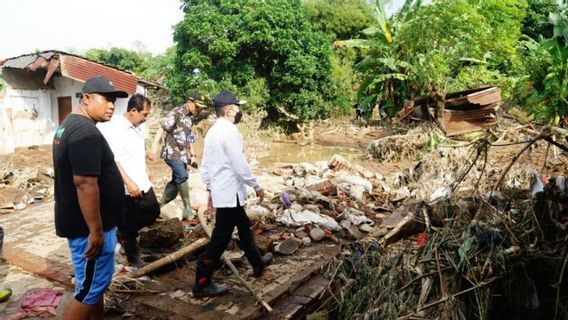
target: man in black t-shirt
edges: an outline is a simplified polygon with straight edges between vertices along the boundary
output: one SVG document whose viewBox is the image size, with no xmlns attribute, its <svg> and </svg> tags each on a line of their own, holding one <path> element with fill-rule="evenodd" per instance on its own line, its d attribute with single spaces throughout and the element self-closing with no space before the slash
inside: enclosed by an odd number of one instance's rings
<svg viewBox="0 0 568 320">
<path fill-rule="evenodd" d="M 55 173 L 55 224 L 57 236 L 68 238 L 75 275 L 75 291 L 64 312 L 63 319 L 103 319 L 104 314 L 103 295 L 110 284 L 114 270 L 114 251 L 116 244 L 116 223 L 122 214 L 123 206 L 124 185 L 119 171 L 115 163 L 113 154 L 106 141 L 94 124 L 109 121 L 114 111 L 115 98 L 124 98 L 128 96 L 126 92 L 116 90 L 110 81 L 104 77 L 95 77 L 86 81 L 82 91 L 82 97 L 79 105 L 74 112 L 68 115 L 56 131 L 53 142 L 53 157 Z"/>
</svg>

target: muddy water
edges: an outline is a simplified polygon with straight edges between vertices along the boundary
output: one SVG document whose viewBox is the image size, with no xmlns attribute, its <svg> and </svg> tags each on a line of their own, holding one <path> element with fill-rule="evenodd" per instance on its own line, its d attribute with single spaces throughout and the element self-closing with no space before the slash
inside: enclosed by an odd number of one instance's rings
<svg viewBox="0 0 568 320">
<path fill-rule="evenodd" d="M 261 166 L 268 166 L 276 164 L 291 163 L 308 162 L 313 163 L 319 161 L 329 161 L 333 155 L 338 154 L 345 158 L 349 161 L 353 163 L 363 164 L 366 153 L 365 150 L 345 147 L 322 146 L 316 144 L 301 146 L 296 143 L 277 142 L 273 142 L 266 153 L 265 153 L 257 159 Z"/>
</svg>

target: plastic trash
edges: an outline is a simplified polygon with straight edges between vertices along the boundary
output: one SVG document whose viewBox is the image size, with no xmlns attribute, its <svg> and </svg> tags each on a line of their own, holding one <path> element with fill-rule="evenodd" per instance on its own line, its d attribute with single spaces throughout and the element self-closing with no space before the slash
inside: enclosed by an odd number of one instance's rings
<svg viewBox="0 0 568 320">
<path fill-rule="evenodd" d="M 286 209 L 289 209 L 292 205 L 292 204 L 289 197 L 288 193 L 285 191 L 283 191 L 280 196 L 280 199 Z"/>
</svg>

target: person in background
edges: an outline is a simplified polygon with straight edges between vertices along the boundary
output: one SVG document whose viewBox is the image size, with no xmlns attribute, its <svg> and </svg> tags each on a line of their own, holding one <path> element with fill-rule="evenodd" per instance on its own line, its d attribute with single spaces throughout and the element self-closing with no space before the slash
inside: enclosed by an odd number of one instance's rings
<svg viewBox="0 0 568 320">
<path fill-rule="evenodd" d="M 121 115 L 114 116 L 109 122 L 96 124 L 107 141 L 114 154 L 115 160 L 125 185 L 125 201 L 124 214 L 118 222 L 118 237 L 127 257 L 127 261 L 130 266 L 140 267 L 144 264 L 140 258 L 140 252 L 138 242 L 138 233 L 141 229 L 154 223 L 160 213 L 160 207 L 152 187 L 146 164 L 145 136 L 139 125 L 147 121 L 151 110 L 151 100 L 140 94 L 136 94 L 129 99 L 126 112 Z"/>
<path fill-rule="evenodd" d="M 55 227 L 57 235 L 68 239 L 75 279 L 75 288 L 72 299 L 66 305 L 62 319 L 67 320 L 95 320 L 104 318 L 104 303 L 103 296 L 111 282 L 114 271 L 114 251 L 117 243 L 116 225 L 122 214 L 124 199 L 124 184 L 110 147 L 96 126 L 96 122 L 105 122 L 110 120 L 115 108 L 114 103 L 117 98 L 125 98 L 129 95 L 123 91 L 116 90 L 112 83 L 105 77 L 95 77 L 87 80 L 81 91 L 82 95 L 78 107 L 66 117 L 56 131 L 53 140 L 53 147 L 55 214 Z"/>
<path fill-rule="evenodd" d="M 188 96 L 185 104 L 177 107 L 171 110 L 163 121 L 154 139 L 152 147 L 152 151 L 149 157 L 152 161 L 157 158 L 157 151 L 159 143 L 165 134 L 164 144 L 161 150 L 160 156 L 172 170 L 172 178 L 165 187 L 160 202 L 161 207 L 173 200 L 179 192 L 182 199 L 184 207 L 183 214 L 183 220 L 190 219 L 193 215 L 189 196 L 188 175 L 188 165 L 196 166 L 197 162 L 196 155 L 191 145 L 195 140 L 195 135 L 192 134 L 193 118 L 201 109 L 205 107 L 205 97 L 198 93 L 193 93 Z"/>
<path fill-rule="evenodd" d="M 260 277 L 272 259 L 271 253 L 261 256 L 250 228 L 250 223 L 243 206 L 246 199 L 246 189 L 247 185 L 255 190 L 260 203 L 264 197 L 264 192 L 249 167 L 243 152 L 243 139 L 235 124 L 240 122 L 242 115 L 239 106 L 247 102 L 238 100 L 233 92 L 225 91 L 214 97 L 214 105 L 217 119 L 206 135 L 201 170 L 201 174 L 209 192 L 208 201 L 208 206 L 216 209 L 216 223 L 207 249 L 197 262 L 196 279 L 193 289 L 194 296 L 211 296 L 220 295 L 229 291 L 225 285 L 218 285 L 211 282 L 213 271 L 220 265 L 220 257 L 227 247 L 234 229 L 238 227 L 239 244 L 253 268 L 253 276 Z"/>
</svg>

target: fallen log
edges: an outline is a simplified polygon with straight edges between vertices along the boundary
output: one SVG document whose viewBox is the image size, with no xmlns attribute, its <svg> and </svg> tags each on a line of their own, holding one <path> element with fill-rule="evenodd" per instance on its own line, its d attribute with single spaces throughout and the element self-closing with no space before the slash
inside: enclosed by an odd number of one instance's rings
<svg viewBox="0 0 568 320">
<path fill-rule="evenodd" d="M 170 254 L 139 269 L 133 271 L 124 275 L 120 275 L 119 277 L 126 277 L 135 278 L 143 276 L 160 268 L 176 261 L 188 254 L 193 253 L 202 249 L 209 243 L 209 238 L 202 238 L 184 247 L 177 251 Z"/>
<path fill-rule="evenodd" d="M 270 314 L 274 311 L 269 304 L 263 299 L 245 279 L 241 277 L 238 271 L 225 252 L 222 256 L 225 263 L 231 270 L 235 276 L 244 287 L 250 292 L 251 292 L 256 299 Z M 208 208 L 203 206 L 198 209 L 198 217 L 201 224 L 210 239 L 212 233 L 212 229 L 207 223 L 205 218 L 203 214 Z"/>
</svg>

